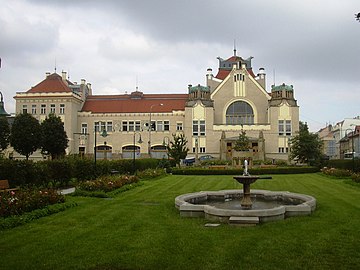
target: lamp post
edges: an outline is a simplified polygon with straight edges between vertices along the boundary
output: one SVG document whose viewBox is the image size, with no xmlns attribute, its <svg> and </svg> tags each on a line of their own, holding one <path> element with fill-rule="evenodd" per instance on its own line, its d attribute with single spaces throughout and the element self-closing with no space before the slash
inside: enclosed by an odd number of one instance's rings
<svg viewBox="0 0 360 270">
<path fill-rule="evenodd" d="M 351 136 L 352 142 L 352 170 L 354 173 L 354 131 L 351 129 L 349 128 L 345 130 L 345 133 L 348 138 L 347 131 L 350 130 L 351 130 L 352 133 L 351 134 L 352 138 Z"/>
<path fill-rule="evenodd" d="M 94 131 L 94 164 L 96 168 L 97 152 L 97 129 L 95 126 Z M 105 138 L 108 135 L 105 128 L 103 129 L 101 133 L 100 132 L 101 123 L 103 122 L 98 122 L 99 124 L 99 131 L 98 131 L 101 136 Z"/>
<path fill-rule="evenodd" d="M 137 133 L 134 129 L 133 142 L 133 171 L 135 175 L 136 171 L 136 163 L 135 159 L 136 155 L 135 157 L 136 153 L 136 144 L 135 146 L 136 140 L 135 140 L 136 138 L 136 134 L 139 134 L 139 138 L 138 143 L 142 144 L 141 143 L 143 142 L 141 138 L 141 135 L 138 131 Z"/>
<path fill-rule="evenodd" d="M 152 122 L 151 124 L 152 118 L 152 108 L 155 106 L 163 106 L 163 104 L 161 103 L 159 104 L 154 104 L 150 106 L 149 121 L 149 128 L 148 133 L 149 131 L 148 149 L 148 154 L 151 159 L 151 138 Z"/>
</svg>

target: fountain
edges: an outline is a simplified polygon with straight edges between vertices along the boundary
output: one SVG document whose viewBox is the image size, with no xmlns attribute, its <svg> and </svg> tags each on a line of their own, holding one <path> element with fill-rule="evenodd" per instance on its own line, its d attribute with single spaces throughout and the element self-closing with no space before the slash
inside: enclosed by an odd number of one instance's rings
<svg viewBox="0 0 360 270">
<path fill-rule="evenodd" d="M 204 217 L 208 220 L 242 226 L 252 226 L 261 223 L 283 219 L 288 217 L 297 216 L 309 215 L 316 209 L 316 199 L 312 196 L 284 191 L 250 190 L 250 185 L 259 179 L 272 179 L 272 177 L 251 176 L 248 172 L 248 163 L 246 159 L 244 163 L 245 166 L 243 175 L 233 177 L 235 180 L 243 185 L 243 190 L 201 191 L 201 192 L 179 195 L 175 200 L 175 205 L 180 211 L 180 215 L 186 217 Z M 252 198 L 255 200 L 255 206 L 252 199 Z"/>
</svg>

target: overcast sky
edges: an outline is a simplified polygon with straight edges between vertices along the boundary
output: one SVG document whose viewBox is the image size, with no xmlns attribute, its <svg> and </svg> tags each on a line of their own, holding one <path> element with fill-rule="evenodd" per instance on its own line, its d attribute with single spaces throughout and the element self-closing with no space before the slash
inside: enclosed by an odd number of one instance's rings
<svg viewBox="0 0 360 270">
<path fill-rule="evenodd" d="M 187 84 L 205 84 L 206 69 L 210 67 L 216 73 L 218 66 L 217 57 L 228 58 L 233 54 L 234 40 L 236 40 L 237 54 L 244 58 L 253 57 L 252 63 L 255 75 L 260 67 L 264 67 L 267 75 L 267 91 L 271 90 L 271 85 L 283 83 L 294 86 L 296 98 L 300 107 L 300 120 L 308 123 L 311 130 L 316 131 L 328 123 L 333 123 L 360 115 L 360 23 L 355 20 L 354 14 L 360 12 L 360 0 L 225 0 L 221 1 L 213 0 L 108 0 L 64 0 L 60 1 L 42 0 L 0 0 L 0 57 L 2 61 L 0 72 L 0 91 L 4 94 L 5 108 L 8 113 L 15 113 L 15 102 L 13 98 L 17 92 L 25 92 L 44 79 L 46 72 L 54 72 L 55 66 L 60 75 L 62 70 L 69 72 L 70 80 L 78 82 L 83 79 L 92 84 L 93 94 L 121 94 L 135 90 L 136 84 L 143 93 L 187 93 Z"/>
</svg>

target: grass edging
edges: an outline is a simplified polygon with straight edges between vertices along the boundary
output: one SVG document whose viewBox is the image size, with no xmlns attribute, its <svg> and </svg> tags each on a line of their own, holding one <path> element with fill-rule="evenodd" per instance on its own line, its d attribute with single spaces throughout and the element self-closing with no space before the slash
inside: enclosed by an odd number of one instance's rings
<svg viewBox="0 0 360 270">
<path fill-rule="evenodd" d="M 66 203 L 61 203 L 57 204 L 49 205 L 44 208 L 25 213 L 21 215 L 16 216 L 12 216 L 0 219 L 0 230 L 10 229 L 27 223 L 40 218 L 48 216 L 52 214 L 60 212 L 65 210 L 69 208 L 77 206 L 77 202 L 64 202 Z"/>
</svg>

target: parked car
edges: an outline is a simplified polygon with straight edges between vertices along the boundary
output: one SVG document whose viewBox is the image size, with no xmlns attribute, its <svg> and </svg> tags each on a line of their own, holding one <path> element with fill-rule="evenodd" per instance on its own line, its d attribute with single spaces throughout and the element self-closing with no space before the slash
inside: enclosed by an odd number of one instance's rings
<svg viewBox="0 0 360 270">
<path fill-rule="evenodd" d="M 195 164 L 195 157 L 186 157 L 183 161 L 183 163 L 187 166 L 189 166 L 193 164 L 194 162 Z"/>
<path fill-rule="evenodd" d="M 213 156 L 209 155 L 203 155 L 205 156 L 200 156 L 199 159 L 201 161 L 211 160 L 215 159 Z"/>
</svg>

